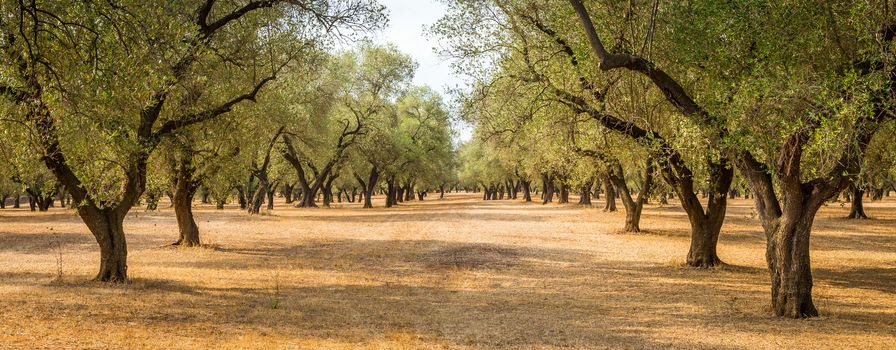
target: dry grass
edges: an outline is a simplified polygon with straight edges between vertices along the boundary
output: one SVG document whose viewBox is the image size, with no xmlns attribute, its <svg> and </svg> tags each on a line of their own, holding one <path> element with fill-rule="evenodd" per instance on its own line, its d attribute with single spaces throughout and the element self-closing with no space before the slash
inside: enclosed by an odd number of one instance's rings
<svg viewBox="0 0 896 350">
<path fill-rule="evenodd" d="M 812 242 L 816 302 L 824 316 L 813 320 L 785 320 L 768 315 L 768 279 L 764 267 L 764 240 L 748 200 L 733 200 L 720 245 L 720 257 L 733 266 L 712 271 L 681 268 L 688 245 L 686 217 L 678 206 L 646 208 L 642 225 L 648 234 L 618 234 L 624 215 L 580 207 L 480 201 L 471 195 L 452 195 L 448 200 L 416 202 L 393 209 L 362 210 L 354 206 L 335 209 L 296 209 L 279 206 L 271 215 L 251 217 L 233 209 L 219 211 L 203 206 L 195 210 L 207 247 L 194 249 L 164 247 L 176 238 L 176 222 L 170 209 L 148 214 L 136 209 L 127 220 L 131 285 L 111 286 L 89 282 L 99 263 L 96 244 L 76 215 L 59 209 L 46 213 L 0 210 L 0 348 L 373 348 L 824 348 L 893 348 L 896 338 L 896 200 L 867 204 L 873 220 L 846 221 L 846 209 L 834 204 L 819 214 Z M 64 278 L 56 280 L 61 265 Z"/>
</svg>

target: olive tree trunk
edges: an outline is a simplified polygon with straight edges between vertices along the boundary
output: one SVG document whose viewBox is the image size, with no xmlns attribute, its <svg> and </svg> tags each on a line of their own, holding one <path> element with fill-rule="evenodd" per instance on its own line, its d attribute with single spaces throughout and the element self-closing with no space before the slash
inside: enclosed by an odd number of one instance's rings
<svg viewBox="0 0 896 350">
<path fill-rule="evenodd" d="M 611 180 L 607 177 L 604 181 L 606 203 L 605 204 L 604 211 L 614 212 L 617 210 L 616 201 L 616 190 Z"/>
<path fill-rule="evenodd" d="M 527 202 L 532 202 L 531 193 L 531 181 L 529 180 L 523 180 L 519 183 L 521 183 L 521 187 L 523 192 L 524 201 Z"/>
<path fill-rule="evenodd" d="M 591 196 L 591 192 L 593 185 L 593 178 L 582 185 L 580 192 L 580 199 L 578 204 L 588 206 L 590 207 L 592 205 Z"/>
<path fill-rule="evenodd" d="M 847 218 L 852 219 L 867 219 L 868 217 L 864 211 L 863 200 L 864 195 L 865 191 L 862 187 L 852 183 L 850 186 L 850 195 L 851 207 L 850 212 Z"/>
<path fill-rule="evenodd" d="M 360 174 L 355 173 L 355 177 L 361 187 L 363 200 L 364 201 L 363 208 L 372 208 L 372 198 L 376 185 L 379 180 L 379 173 L 377 167 L 373 166 L 366 181 Z"/>
<path fill-rule="evenodd" d="M 618 193 L 626 212 L 625 232 L 640 232 L 640 220 L 644 205 L 647 203 L 653 184 L 653 173 L 654 171 L 652 159 L 647 158 L 644 173 L 641 179 L 641 188 L 636 199 L 633 197 L 629 188 L 626 182 L 622 166 L 615 158 L 608 167 L 608 179 L 610 180 L 614 195 Z"/>
<path fill-rule="evenodd" d="M 172 245 L 177 245 L 191 247 L 200 245 L 200 239 L 198 227 L 194 219 L 192 211 L 192 205 L 194 194 L 188 188 L 184 188 L 179 185 L 175 192 L 174 201 L 174 208 L 179 230 L 179 239 Z"/>
</svg>

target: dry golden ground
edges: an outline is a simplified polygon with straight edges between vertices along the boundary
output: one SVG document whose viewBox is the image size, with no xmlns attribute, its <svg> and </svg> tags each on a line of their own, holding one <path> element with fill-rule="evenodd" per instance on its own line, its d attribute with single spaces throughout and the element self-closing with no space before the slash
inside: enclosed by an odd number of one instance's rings
<svg viewBox="0 0 896 350">
<path fill-rule="evenodd" d="M 331 209 L 296 209 L 281 205 L 269 215 L 252 217 L 232 208 L 220 212 L 202 205 L 195 211 L 204 240 L 211 247 L 192 249 L 166 247 L 176 237 L 176 223 L 170 208 L 152 214 L 135 209 L 125 222 L 130 248 L 129 273 L 134 283 L 121 287 L 88 282 L 98 266 L 98 248 L 86 228 L 71 211 L 55 209 L 43 214 L 9 209 L 0 211 L 0 348 L 374 348 L 855 348 L 895 348 L 896 339 L 896 200 L 868 203 L 867 210 L 874 220 L 847 221 L 845 208 L 835 203 L 819 214 L 811 240 L 816 302 L 824 316 L 806 321 L 773 318 L 768 310 L 769 284 L 764 261 L 764 239 L 748 200 L 732 201 L 719 248 L 721 258 L 733 266 L 709 271 L 681 268 L 688 246 L 687 218 L 678 206 L 650 207 L 644 211 L 643 234 L 619 234 L 625 215 L 572 205 L 540 205 L 506 201 L 482 202 L 475 195 L 453 194 L 447 199 L 412 203 L 393 209 L 363 210 L 354 205 Z M 61 264 L 63 279 L 55 282 Z"/>
</svg>

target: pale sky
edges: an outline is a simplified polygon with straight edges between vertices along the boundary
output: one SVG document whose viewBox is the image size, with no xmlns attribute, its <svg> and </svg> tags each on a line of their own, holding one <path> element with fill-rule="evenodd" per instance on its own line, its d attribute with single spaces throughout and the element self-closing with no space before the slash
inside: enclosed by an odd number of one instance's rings
<svg viewBox="0 0 896 350">
<path fill-rule="evenodd" d="M 389 25 L 384 31 L 373 36 L 375 41 L 383 43 L 389 42 L 394 44 L 403 52 L 411 56 L 419 64 L 414 79 L 415 85 L 427 85 L 441 93 L 446 103 L 450 103 L 450 97 L 447 92 L 448 88 L 455 88 L 462 87 L 463 81 L 454 75 L 449 62 L 439 57 L 434 50 L 437 45 L 436 39 L 424 35 L 424 26 L 433 25 L 445 12 L 444 6 L 435 0 L 379 0 L 386 7 L 389 14 Z M 464 125 L 455 125 L 459 139 L 464 141 L 469 140 L 471 133 L 470 128 Z"/>
</svg>

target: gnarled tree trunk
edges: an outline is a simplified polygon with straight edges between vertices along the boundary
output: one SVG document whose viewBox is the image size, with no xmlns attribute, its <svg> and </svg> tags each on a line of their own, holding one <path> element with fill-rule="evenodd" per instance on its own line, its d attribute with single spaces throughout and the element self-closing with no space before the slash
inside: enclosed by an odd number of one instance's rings
<svg viewBox="0 0 896 350">
<path fill-rule="evenodd" d="M 687 212 L 691 230 L 691 243 L 686 262 L 688 266 L 700 268 L 708 268 L 723 265 L 717 254 L 717 246 L 721 227 L 724 221 L 727 207 L 727 193 L 730 188 L 734 174 L 733 168 L 729 165 L 726 158 L 708 161 L 709 181 L 707 194 L 708 200 L 705 210 L 694 190 L 693 183 L 693 175 L 677 155 L 669 159 L 661 160 L 666 164 L 662 168 L 662 173 L 667 182 L 674 187 L 683 208 Z"/>
<path fill-rule="evenodd" d="M 569 187 L 565 179 L 561 179 L 563 180 L 560 180 L 560 187 L 558 204 L 565 204 L 569 203 Z"/>
<path fill-rule="evenodd" d="M 268 189 L 266 194 L 267 198 L 267 208 L 269 211 L 274 209 L 274 200 L 276 192 L 276 184 L 272 184 Z"/>
<path fill-rule="evenodd" d="M 253 193 L 251 197 L 247 206 L 247 212 L 250 214 L 259 214 L 261 208 L 264 203 L 265 198 L 268 188 L 268 182 L 266 173 L 257 172 L 259 176 L 263 176 L 263 178 L 259 178 L 258 186 Z"/>
<path fill-rule="evenodd" d="M 542 197 L 543 195 L 543 204 L 549 203 L 553 201 L 554 189 L 553 180 L 550 176 L 546 174 L 542 174 L 543 192 Z"/>
<path fill-rule="evenodd" d="M 603 210 L 605 211 L 614 212 L 617 210 L 616 201 L 616 190 L 613 185 L 611 180 L 608 177 L 604 179 L 605 194 L 606 202 L 605 206 Z"/>
<path fill-rule="evenodd" d="M 711 165 L 710 184 L 712 188 L 707 195 L 709 199 L 705 211 L 694 193 L 688 189 L 687 185 L 679 186 L 678 194 L 682 204 L 688 215 L 691 226 L 691 243 L 687 258 L 687 266 L 702 268 L 716 267 L 722 264 L 717 252 L 717 248 L 721 227 L 724 221 L 727 207 L 727 192 L 733 178 L 733 169 L 721 163 L 715 166 Z"/>
<path fill-rule="evenodd" d="M 362 195 L 364 203 L 362 208 L 372 208 L 372 196 L 375 189 L 376 185 L 379 180 L 379 174 L 378 170 L 375 166 L 372 167 L 367 180 L 365 181 L 359 174 L 355 174 L 355 177 L 362 189 Z"/>
<path fill-rule="evenodd" d="M 292 204 L 293 202 L 293 189 L 295 185 L 295 184 L 284 183 L 283 187 L 281 191 L 281 192 L 284 197 L 286 205 L 287 204 Z"/>
<path fill-rule="evenodd" d="M 192 204 L 195 192 L 195 185 L 192 180 L 191 168 L 185 168 L 177 170 L 174 198 L 174 208 L 179 230 L 179 238 L 174 244 L 188 247 L 199 246 L 200 242 L 199 231 L 192 212 Z"/>
<path fill-rule="evenodd" d="M 591 196 L 591 192 L 593 185 L 593 178 L 582 185 L 580 195 L 580 199 L 578 204 L 588 206 L 590 207 L 592 205 Z"/>
<path fill-rule="evenodd" d="M 239 205 L 241 210 L 246 210 L 248 206 L 248 200 L 245 192 L 241 185 L 236 188 L 237 192 L 238 203 Z"/>
<path fill-rule="evenodd" d="M 100 209 L 89 204 L 77 207 L 79 215 L 91 231 L 100 247 L 101 262 L 99 271 L 95 278 L 96 281 L 123 283 L 128 281 L 127 264 L 127 245 L 123 228 L 123 222 L 125 215 L 122 211 L 111 208 Z"/>
<path fill-rule="evenodd" d="M 532 201 L 531 194 L 531 181 L 527 180 L 521 180 L 521 186 L 523 193 L 525 203 L 526 202 L 530 202 Z"/>
<path fill-rule="evenodd" d="M 396 197 L 398 193 L 397 192 L 394 180 L 390 178 L 385 182 L 387 182 L 386 201 L 386 208 L 390 208 L 397 204 Z"/>
<path fill-rule="evenodd" d="M 772 304 L 776 315 L 797 318 L 814 317 L 819 315 L 812 299 L 812 278 L 809 251 L 809 238 L 816 211 L 795 211 L 783 213 L 767 242 L 767 251 L 766 255 L 772 282 Z"/>
<path fill-rule="evenodd" d="M 849 188 L 850 190 L 850 195 L 851 207 L 850 212 L 847 218 L 852 219 L 867 219 L 868 217 L 864 211 L 863 200 L 864 195 L 865 191 L 862 187 L 855 184 L 856 183 L 851 183 Z"/>
<path fill-rule="evenodd" d="M 632 195 L 625 180 L 623 169 L 620 163 L 614 159 L 608 167 L 608 177 L 614 189 L 614 194 L 618 192 L 626 211 L 625 232 L 640 232 L 640 219 L 643 208 L 646 203 L 653 184 L 653 161 L 649 157 L 646 161 L 644 174 L 641 180 L 641 189 L 636 200 Z"/>
</svg>

